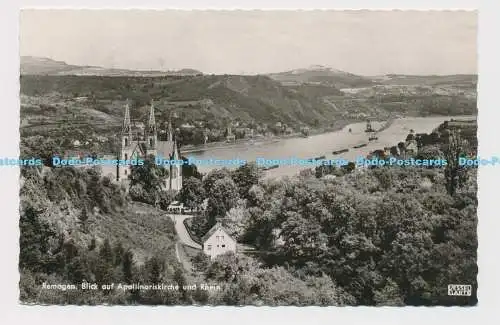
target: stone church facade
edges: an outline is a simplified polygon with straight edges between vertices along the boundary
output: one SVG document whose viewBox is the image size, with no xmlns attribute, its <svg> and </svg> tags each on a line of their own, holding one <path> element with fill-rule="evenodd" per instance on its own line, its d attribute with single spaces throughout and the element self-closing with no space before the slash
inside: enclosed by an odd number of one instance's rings
<svg viewBox="0 0 500 325">
<path fill-rule="evenodd" d="M 133 128 L 130 118 L 130 109 L 128 104 L 126 105 L 121 137 L 121 149 L 119 155 L 119 159 L 127 160 L 136 159 L 144 159 L 150 155 L 164 159 L 177 160 L 181 159 L 179 148 L 175 138 L 171 122 L 170 120 L 166 138 L 165 140 L 160 140 L 158 136 L 154 107 L 153 103 L 151 103 L 149 118 L 144 130 L 137 130 Z M 182 187 L 182 166 L 178 165 L 169 165 L 169 175 L 165 182 L 164 189 L 178 192 Z M 131 165 L 117 167 L 116 176 L 117 181 L 127 180 L 131 172 Z"/>
</svg>

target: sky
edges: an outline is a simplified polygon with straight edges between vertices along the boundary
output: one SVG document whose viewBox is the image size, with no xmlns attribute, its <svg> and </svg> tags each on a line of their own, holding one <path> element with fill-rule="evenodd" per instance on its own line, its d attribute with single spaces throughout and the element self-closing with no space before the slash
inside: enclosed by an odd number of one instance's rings
<svg viewBox="0 0 500 325">
<path fill-rule="evenodd" d="M 20 20 L 20 55 L 46 57 L 71 64 L 142 70 L 177 70 L 185 68 L 197 69 L 205 73 L 225 74 L 259 74 L 285 71 L 317 65 L 322 65 L 361 75 L 406 74 L 426 75 L 467 74 L 477 74 L 477 11 L 244 11 L 87 10 L 22 10 Z"/>
</svg>

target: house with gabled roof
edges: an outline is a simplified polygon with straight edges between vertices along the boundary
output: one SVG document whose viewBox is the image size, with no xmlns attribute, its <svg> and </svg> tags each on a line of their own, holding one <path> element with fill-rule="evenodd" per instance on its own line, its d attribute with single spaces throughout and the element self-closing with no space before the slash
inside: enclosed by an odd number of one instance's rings
<svg viewBox="0 0 500 325">
<path fill-rule="evenodd" d="M 211 258 L 221 255 L 230 251 L 235 253 L 237 249 L 237 242 L 227 231 L 220 223 L 216 223 L 201 239 L 203 252 Z"/>
</svg>

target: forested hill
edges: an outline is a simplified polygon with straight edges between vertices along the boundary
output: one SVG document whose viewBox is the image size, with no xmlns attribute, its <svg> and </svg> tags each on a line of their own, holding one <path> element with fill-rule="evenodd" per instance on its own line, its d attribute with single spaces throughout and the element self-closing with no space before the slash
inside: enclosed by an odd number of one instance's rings
<svg viewBox="0 0 500 325">
<path fill-rule="evenodd" d="M 73 304 L 125 303 L 126 299 L 123 292 L 110 295 L 101 291 L 83 290 L 69 291 L 46 290 L 42 289 L 42 283 L 69 283 L 78 285 L 84 282 L 110 283 L 114 282 L 131 283 L 139 282 L 154 283 L 161 282 L 160 277 L 172 277 L 182 269 L 175 256 L 175 246 L 176 234 L 172 220 L 161 211 L 150 205 L 129 201 L 123 188 L 111 182 L 109 178 L 101 176 L 98 169 L 50 168 L 29 167 L 21 169 L 20 214 L 20 300 L 26 303 Z M 155 304 L 153 299 L 147 293 L 140 295 L 134 297 L 144 304 Z M 168 299 L 175 299 L 177 293 Z"/>
<path fill-rule="evenodd" d="M 212 75 L 212 76 L 166 77 L 122 77 L 74 76 L 21 76 L 21 95 L 44 97 L 53 96 L 56 101 L 78 97 L 88 97 L 87 106 L 115 116 L 123 116 L 123 105 L 118 109 L 112 109 L 124 104 L 128 98 L 133 106 L 142 107 L 149 104 L 153 98 L 159 111 L 168 108 L 178 109 L 179 114 L 189 119 L 212 120 L 223 118 L 238 119 L 263 123 L 283 122 L 292 124 L 305 123 L 312 123 L 316 120 L 332 120 L 338 113 L 331 105 L 322 101 L 323 96 L 342 96 L 341 92 L 333 87 L 317 85 L 304 85 L 293 87 L 284 87 L 280 83 L 265 76 Z"/>
<path fill-rule="evenodd" d="M 299 69 L 277 73 L 269 74 L 270 77 L 285 84 L 297 84 L 310 83 L 334 86 L 338 88 L 349 88 L 373 86 L 379 84 L 377 81 L 370 78 L 357 75 L 343 71 L 322 66 L 312 66 L 306 69 Z"/>
<path fill-rule="evenodd" d="M 224 130 L 230 121 L 239 121 L 252 128 L 265 128 L 279 122 L 297 131 L 303 126 L 326 129 L 345 125 L 346 121 L 363 121 L 367 118 L 386 119 L 392 114 L 412 116 L 441 115 L 464 115 L 477 113 L 475 91 L 472 84 L 465 90 L 449 85 L 438 88 L 421 89 L 413 86 L 376 86 L 360 89 L 355 93 L 344 93 L 331 85 L 320 83 L 305 83 L 286 85 L 267 76 L 214 75 L 147 77 L 54 76 L 23 75 L 20 80 L 21 86 L 21 121 L 26 126 L 58 122 L 69 123 L 90 123 L 94 125 L 107 124 L 104 130 L 121 125 L 125 100 L 130 100 L 132 120 L 146 120 L 151 99 L 155 100 L 155 108 L 161 122 L 167 120 L 171 110 L 177 115 L 176 125 L 199 123 L 212 130 Z"/>
</svg>

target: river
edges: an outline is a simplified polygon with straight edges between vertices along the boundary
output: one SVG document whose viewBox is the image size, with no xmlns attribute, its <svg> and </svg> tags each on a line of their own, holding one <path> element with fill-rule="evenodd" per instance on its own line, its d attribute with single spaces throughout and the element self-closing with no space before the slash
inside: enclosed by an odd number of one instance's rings
<svg viewBox="0 0 500 325">
<path fill-rule="evenodd" d="M 368 142 L 368 133 L 364 132 L 367 123 L 357 123 L 349 125 L 339 131 L 316 135 L 305 138 L 294 138 L 284 139 L 274 142 L 254 142 L 226 148 L 217 148 L 188 153 L 185 156 L 197 159 L 239 159 L 249 161 L 254 161 L 258 158 L 273 159 L 285 159 L 295 157 L 301 159 L 307 159 L 324 155 L 328 159 L 341 158 L 351 161 L 360 156 L 365 156 L 372 151 L 396 145 L 400 142 L 405 140 L 411 129 L 418 133 L 429 133 L 445 121 L 452 119 L 475 119 L 477 116 L 439 116 L 437 117 L 420 117 L 402 118 L 394 120 L 390 126 L 377 134 L 378 140 Z M 264 177 L 269 178 L 295 175 L 302 169 L 308 168 L 300 165 L 288 165 L 266 171 Z M 199 170 L 204 173 L 216 168 L 223 168 L 221 166 L 206 164 L 197 166 Z M 332 151 L 340 150 L 348 147 L 349 151 L 338 155 L 333 155 Z M 371 123 L 374 129 L 379 129 L 384 123 Z M 367 143 L 366 147 L 355 149 L 351 147 L 363 143 Z"/>
</svg>

